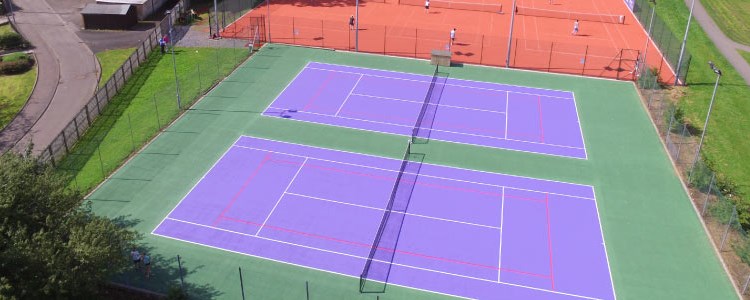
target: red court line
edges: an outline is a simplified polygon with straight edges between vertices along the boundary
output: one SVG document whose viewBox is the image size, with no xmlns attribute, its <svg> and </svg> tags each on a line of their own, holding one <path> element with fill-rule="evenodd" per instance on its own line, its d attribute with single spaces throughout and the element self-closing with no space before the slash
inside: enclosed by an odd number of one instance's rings
<svg viewBox="0 0 750 300">
<path fill-rule="evenodd" d="M 327 72 L 329 73 L 327 76 L 325 81 L 319 87 L 316 91 L 316 92 L 308 101 L 305 105 L 302 110 L 306 111 L 311 107 L 312 107 L 313 102 L 317 100 L 330 82 L 333 78 L 333 76 L 334 72 Z"/>
<path fill-rule="evenodd" d="M 241 187 L 235 194 L 231 199 L 229 203 L 221 212 L 218 217 L 214 220 L 213 224 L 215 225 L 218 223 L 219 219 L 223 217 L 225 213 L 229 211 L 229 210 L 244 191 L 252 180 L 253 180 L 266 163 L 271 160 L 271 155 L 272 155 L 269 151 L 264 157 L 262 161 L 257 165 L 254 171 L 250 174 Z"/>
<path fill-rule="evenodd" d="M 543 120 L 542 109 L 541 100 L 541 96 L 538 96 L 538 108 L 539 116 L 540 136 L 540 140 L 543 144 L 544 142 L 544 133 Z"/>
<path fill-rule="evenodd" d="M 550 273 L 549 277 L 551 281 L 551 289 L 553 290 L 555 289 L 554 284 L 553 261 L 551 231 L 550 213 L 549 206 L 549 193 L 545 194 L 546 208 L 547 225 L 548 233 L 548 241 L 549 261 Z"/>
<path fill-rule="evenodd" d="M 248 225 L 257 226 L 290 233 L 323 240 L 331 241 L 344 244 L 371 249 L 372 245 L 364 243 L 336 238 L 328 236 L 302 231 L 267 224 L 263 225 L 256 222 L 228 217 L 224 216 L 219 218 L 229 221 Z M 400 250 L 396 250 L 391 248 L 379 247 L 375 249 L 429 259 L 470 266 L 494 270 L 504 271 L 514 273 L 530 276 L 544 278 L 549 278 L 551 276 L 512 269 L 502 268 L 459 260 L 413 252 Z"/>
</svg>

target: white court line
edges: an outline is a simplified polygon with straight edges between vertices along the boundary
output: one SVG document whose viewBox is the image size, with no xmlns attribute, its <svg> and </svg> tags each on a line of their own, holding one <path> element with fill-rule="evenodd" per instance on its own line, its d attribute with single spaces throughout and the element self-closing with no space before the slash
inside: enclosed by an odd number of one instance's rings
<svg viewBox="0 0 750 300">
<path fill-rule="evenodd" d="M 338 115 L 354 91 L 361 80 L 364 76 L 363 74 L 360 74 L 359 78 L 357 80 L 354 85 L 351 89 L 342 103 L 339 107 L 335 114 L 335 116 L 339 116 Z"/>
<path fill-rule="evenodd" d="M 566 182 L 554 180 L 536 178 L 532 177 L 516 175 L 511 175 L 500 173 L 465 168 L 427 163 L 422 163 L 422 165 L 434 166 L 449 169 L 463 170 L 493 175 L 499 175 L 518 178 L 523 178 L 537 181 L 552 182 L 570 185 L 590 187 L 593 192 L 593 186 L 584 184 Z M 400 162 L 403 160 L 363 153 L 360 153 L 342 150 L 338 150 L 327 148 L 308 145 L 305 145 L 259 137 L 249 136 L 243 136 L 242 137 L 253 139 L 269 141 L 277 143 L 300 146 L 305 147 L 325 150 L 333 152 L 338 152 L 370 157 Z M 573 196 L 571 197 L 595 200 L 595 198 L 591 198 L 578 196 Z M 261 150 L 256 148 L 248 147 L 252 149 Z M 558 194 L 558 195 L 567 196 L 567 195 Z M 262 151 L 270 151 L 266 150 L 262 149 Z M 423 174 L 419 174 L 420 176 L 424 176 Z M 516 187 L 508 187 L 512 189 Z"/>
<path fill-rule="evenodd" d="M 429 130 L 439 132 L 485 138 L 497 140 L 504 140 L 525 143 L 547 146 L 581 150 L 585 150 L 580 147 L 546 143 L 535 142 L 515 139 L 508 139 L 480 134 L 476 134 L 460 132 L 432 128 Z M 303 111 L 296 112 L 298 113 L 337 118 L 372 123 L 386 125 L 409 128 L 415 127 L 411 125 L 405 125 L 387 122 L 378 121 L 342 116 L 335 116 L 327 114 Z M 285 110 L 284 108 L 274 107 L 268 107 L 271 109 Z M 339 126 L 341 127 L 353 129 L 360 129 L 346 126 Z M 490 147 L 493 148 L 498 148 L 510 150 L 516 150 L 512 149 L 497 147 Z M 553 155 L 542 152 L 532 152 L 535 153 L 540 153 L 548 155 Z M 314 122 L 304 120 L 303 122 L 316 123 Z M 377 131 L 376 132 L 392 134 L 392 133 Z M 321 124 L 332 125 L 327 123 L 317 123 Z M 453 141 L 443 140 L 449 142 Z"/>
<path fill-rule="evenodd" d="M 507 139 L 508 131 L 509 131 L 508 127 L 509 117 L 509 92 L 506 92 L 506 99 L 505 118 L 504 139 Z"/>
<path fill-rule="evenodd" d="M 594 200 L 596 199 L 581 196 L 569 195 L 550 192 L 527 189 L 509 186 L 505 186 L 459 179 L 437 176 L 420 173 L 403 172 L 405 174 L 416 175 L 424 177 L 453 181 L 500 188 L 508 187 L 512 189 L 532 192 L 545 193 L 552 195 L 590 200 Z M 370 166 L 344 162 L 320 158 L 310 157 L 278 151 L 256 148 L 248 146 L 234 145 L 235 147 L 259 151 L 268 153 L 272 153 L 285 155 L 333 163 L 352 166 L 372 169 L 396 173 L 400 173 L 400 170 L 387 169 Z M 547 181 L 547 180 L 525 177 L 525 178 L 537 180 Z M 519 176 L 511 175 L 506 175 L 509 176 L 524 178 Z M 472 172 L 476 170 L 468 170 Z"/>
<path fill-rule="evenodd" d="M 212 165 L 206 172 L 204 172 L 202 177 L 194 183 L 194 185 L 190 189 L 174 207 L 165 216 L 159 223 L 151 232 L 152 233 L 165 221 L 168 216 L 172 214 L 173 211 L 177 209 L 180 205 L 187 197 L 203 180 L 213 169 L 229 152 L 235 145 L 243 136 L 239 136 Z"/>
<path fill-rule="evenodd" d="M 409 216 L 419 217 L 424 218 L 461 224 L 466 225 L 496 229 L 501 229 L 498 227 L 492 226 L 479 224 L 468 222 L 461 221 L 430 216 L 418 214 L 410 213 L 395 211 L 391 211 L 392 213 L 401 214 Z M 317 197 L 289 192 L 285 194 L 317 200 L 346 205 L 363 208 L 380 211 L 388 211 L 384 209 L 356 204 Z"/>
<path fill-rule="evenodd" d="M 502 187 L 501 206 L 501 214 L 500 219 L 501 217 L 500 230 L 500 243 L 498 253 L 498 272 L 497 283 L 501 282 L 501 278 L 502 260 L 502 245 L 503 233 L 504 213 L 504 209 L 505 191 L 505 187 Z"/>
<path fill-rule="evenodd" d="M 515 85 L 511 84 L 490 82 L 458 78 L 451 78 L 452 80 L 466 82 L 483 83 L 487 83 L 506 86 L 511 87 L 528 88 L 542 91 L 565 92 L 571 92 L 569 91 L 535 87 Z M 371 68 L 362 67 L 329 63 L 319 62 L 316 61 L 311 63 L 326 65 L 367 70 L 371 70 L 402 74 L 423 76 L 424 77 L 431 77 L 428 75 L 409 73 L 403 72 L 390 70 Z M 382 57 L 384 55 L 377 54 L 378 57 Z M 399 57 L 406 60 L 410 58 Z M 428 61 L 430 60 L 422 59 L 422 61 Z M 504 69 L 506 68 L 501 68 L 493 67 L 499 69 Z M 484 66 L 482 65 L 475 65 L 478 66 Z M 398 57 L 396 56 L 390 56 L 393 57 Z M 550 73 L 542 72 L 548 74 Z"/>
<path fill-rule="evenodd" d="M 301 164 L 299 168 L 289 183 L 286 187 L 284 191 L 278 199 L 270 212 L 258 230 L 255 234 L 255 236 L 258 236 L 260 232 L 264 227 L 267 222 L 288 190 L 294 182 L 300 172 L 304 167 L 308 159 L 306 157 L 305 159 Z"/>
<path fill-rule="evenodd" d="M 221 228 L 173 218 L 169 218 L 170 220 L 195 226 L 208 228 L 214 230 L 222 231 L 230 233 L 279 243 L 323 252 L 345 256 L 359 259 L 368 260 L 368 258 L 350 254 L 298 244 L 260 236 L 256 236 L 244 233 Z M 493 283 L 498 283 L 492 280 L 480 278 L 447 272 L 425 268 L 373 259 L 373 261 L 409 268 L 431 272 L 458 277 Z M 500 284 L 535 290 L 545 292 L 570 296 L 586 299 L 598 300 L 599 299 L 585 296 L 533 287 L 503 282 L 498 282 Z M 196 244 L 224 250 L 226 249 L 194 242 L 190 242 Z M 268 259 L 262 256 L 251 255 L 247 253 L 239 252 L 234 252 L 236 253 Z M 312 268 L 305 266 L 301 266 L 308 268 L 322 271 L 331 272 L 322 269 Z M 184 241 L 184 240 L 167 236 L 166 237 L 178 240 Z M 351 277 L 356 277 L 354 276 L 342 274 L 343 275 Z M 281 261 L 282 263 L 293 264 L 287 262 Z M 233 252 L 235 251 L 227 250 Z M 447 295 L 451 294 L 443 294 Z"/>
<path fill-rule="evenodd" d="M 575 98 L 575 94 L 576 93 L 572 92 L 573 96 L 573 101 L 576 114 L 576 118 L 578 123 L 578 130 L 581 137 L 581 142 L 583 143 L 583 147 L 585 159 L 588 159 L 587 153 L 585 140 L 583 132 L 583 127 L 579 114 L 577 106 L 577 102 Z"/>
<path fill-rule="evenodd" d="M 612 288 L 612 292 L 615 300 L 617 298 L 614 285 L 612 273 L 610 264 L 607 251 L 606 244 L 604 237 L 602 223 L 599 211 L 598 205 L 595 200 L 595 207 L 598 224 L 599 224 L 600 232 L 602 240 L 602 245 L 605 255 L 609 277 L 610 285 Z"/>
<path fill-rule="evenodd" d="M 500 114 L 504 114 L 504 112 L 498 111 L 466 107 L 458 106 L 443 104 L 438 104 L 428 103 L 427 106 L 433 106 L 453 108 L 460 109 L 478 111 L 494 113 Z M 422 104 L 425 102 L 423 101 L 395 98 L 378 96 L 362 94 L 355 94 L 357 93 L 351 95 L 353 95 L 374 98 L 405 102 L 418 104 Z"/>
<path fill-rule="evenodd" d="M 428 84 L 431 84 L 431 80 L 428 81 L 415 79 L 410 79 L 394 77 L 364 73 L 353 72 L 349 71 L 334 70 L 312 67 L 306 67 L 306 69 L 318 70 L 322 71 L 342 73 L 347 74 L 366 75 L 371 77 L 375 77 L 389 79 L 404 81 L 417 82 Z M 544 96 L 552 98 L 565 99 L 571 99 L 568 97 L 554 96 L 548 95 L 529 93 L 510 90 L 506 90 L 463 85 L 458 84 L 454 84 L 444 83 L 443 85 L 447 86 L 451 86 L 470 89 L 485 90 L 500 92 L 508 92 L 508 91 L 520 94 L 523 94 L 535 96 Z M 495 85 L 501 85 L 503 84 L 488 82 L 483 82 L 483 83 Z M 530 89 L 537 89 L 532 87 L 523 87 Z M 414 74 L 414 75 L 425 76 L 425 75 Z M 571 93 L 568 91 L 564 91 L 562 92 Z M 408 73 L 402 73 L 405 74 L 410 74 Z"/>
</svg>

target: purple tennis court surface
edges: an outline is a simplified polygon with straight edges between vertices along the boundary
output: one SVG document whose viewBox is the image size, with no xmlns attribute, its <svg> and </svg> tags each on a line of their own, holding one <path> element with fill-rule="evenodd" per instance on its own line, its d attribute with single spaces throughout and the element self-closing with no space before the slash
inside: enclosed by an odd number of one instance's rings
<svg viewBox="0 0 750 300">
<path fill-rule="evenodd" d="M 583 159 L 587 158 L 573 92 L 541 89 L 448 78 L 436 84 L 434 99 L 429 103 L 438 107 L 429 125 L 422 125 L 423 129 L 429 127 L 431 139 L 467 144 Z M 411 135 L 432 81 L 431 76 L 311 62 L 306 66 L 264 112 L 266 116 L 282 116 L 295 120 L 395 134 Z"/>
<path fill-rule="evenodd" d="M 589 186 L 468 170 L 437 165 L 423 164 L 417 178 L 395 253 L 388 283 L 466 298 L 497 299 L 615 299 L 593 189 Z M 161 236 L 320 270 L 358 277 L 364 267 L 401 164 L 399 160 L 241 136 L 152 233 Z"/>
</svg>

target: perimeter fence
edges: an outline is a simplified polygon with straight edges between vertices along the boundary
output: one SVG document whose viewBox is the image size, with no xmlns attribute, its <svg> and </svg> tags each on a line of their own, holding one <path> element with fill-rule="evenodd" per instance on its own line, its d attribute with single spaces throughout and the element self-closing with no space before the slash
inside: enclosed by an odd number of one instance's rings
<svg viewBox="0 0 750 300">
<path fill-rule="evenodd" d="M 655 7 L 650 0 L 634 0 L 633 12 L 654 43 L 659 49 L 664 59 L 662 62 L 666 60 L 668 67 L 661 64 L 657 68 L 670 67 L 674 73 L 680 72 L 676 76 L 678 83 L 686 84 L 686 79 L 689 69 L 690 62 L 692 58 L 691 54 L 686 50 L 680 63 L 680 55 L 682 39 L 677 37 L 664 20 L 659 15 L 655 13 Z M 646 50 L 645 56 L 650 50 Z"/>
<path fill-rule="evenodd" d="M 347 20 L 335 21 L 298 17 L 274 16 L 270 18 L 271 42 L 397 56 L 428 59 L 433 50 L 449 50 L 453 53 L 452 62 L 505 67 L 507 62 L 510 67 L 522 69 L 619 79 L 634 80 L 637 73 L 637 64 L 640 54 L 638 50 L 518 38 L 512 39 L 510 55 L 508 58 L 508 37 L 457 32 L 454 43 L 450 39 L 449 31 L 444 32 L 435 30 L 372 24 L 360 22 L 358 32 L 349 26 Z M 265 15 L 262 8 L 251 15 Z"/>
<path fill-rule="evenodd" d="M 664 89 L 652 72 L 644 72 L 637 82 L 643 99 L 673 162 L 687 186 L 693 203 L 708 231 L 710 239 L 719 252 L 729 271 L 733 281 L 745 299 L 750 299 L 748 295 L 750 282 L 750 235 L 742 221 L 743 212 L 738 209 L 737 202 L 729 187 L 723 186 L 719 177 L 702 158 L 698 150 L 698 140 L 701 130 L 685 122 L 681 111 L 670 99 L 670 90 Z"/>
<path fill-rule="evenodd" d="M 168 30 L 168 19 L 163 19 L 143 42 L 94 95 L 91 99 L 40 154 L 40 159 L 49 161 L 60 171 L 71 175 L 74 185 L 80 190 L 86 191 L 103 180 L 134 152 L 148 142 L 154 135 L 167 126 L 185 109 L 206 93 L 249 56 L 248 41 L 236 39 L 217 41 L 215 46 L 190 49 L 174 49 L 175 55 L 185 54 L 201 57 L 201 61 L 194 62 L 189 72 L 180 71 L 177 78 L 171 77 L 165 78 L 151 94 L 141 93 L 141 88 L 146 85 L 150 72 L 157 67 L 162 55 L 171 55 L 169 47 L 166 54 L 159 54 L 159 40 Z M 172 33 L 173 40 L 185 35 L 188 27 L 177 26 Z M 189 54 L 184 51 L 196 51 Z M 172 14 L 175 19 L 179 14 Z"/>
</svg>

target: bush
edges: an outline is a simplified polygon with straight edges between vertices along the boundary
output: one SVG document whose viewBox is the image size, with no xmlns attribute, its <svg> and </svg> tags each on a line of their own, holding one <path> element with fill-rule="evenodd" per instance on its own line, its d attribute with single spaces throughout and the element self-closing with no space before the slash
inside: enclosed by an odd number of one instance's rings
<svg viewBox="0 0 750 300">
<path fill-rule="evenodd" d="M 14 32 L 8 33 L 0 35 L 0 50 L 16 49 L 21 48 L 25 48 L 27 45 L 27 43 L 20 34 Z"/>
<path fill-rule="evenodd" d="M 10 62 L 20 60 L 29 60 L 30 58 L 31 57 L 27 54 L 22 52 L 18 52 L 10 54 L 0 57 L 0 61 L 5 62 Z"/>
<path fill-rule="evenodd" d="M 0 74 L 3 75 L 21 74 L 31 69 L 34 64 L 34 60 L 27 56 L 22 59 L 18 59 L 11 61 L 4 61 L 0 62 Z"/>
</svg>

